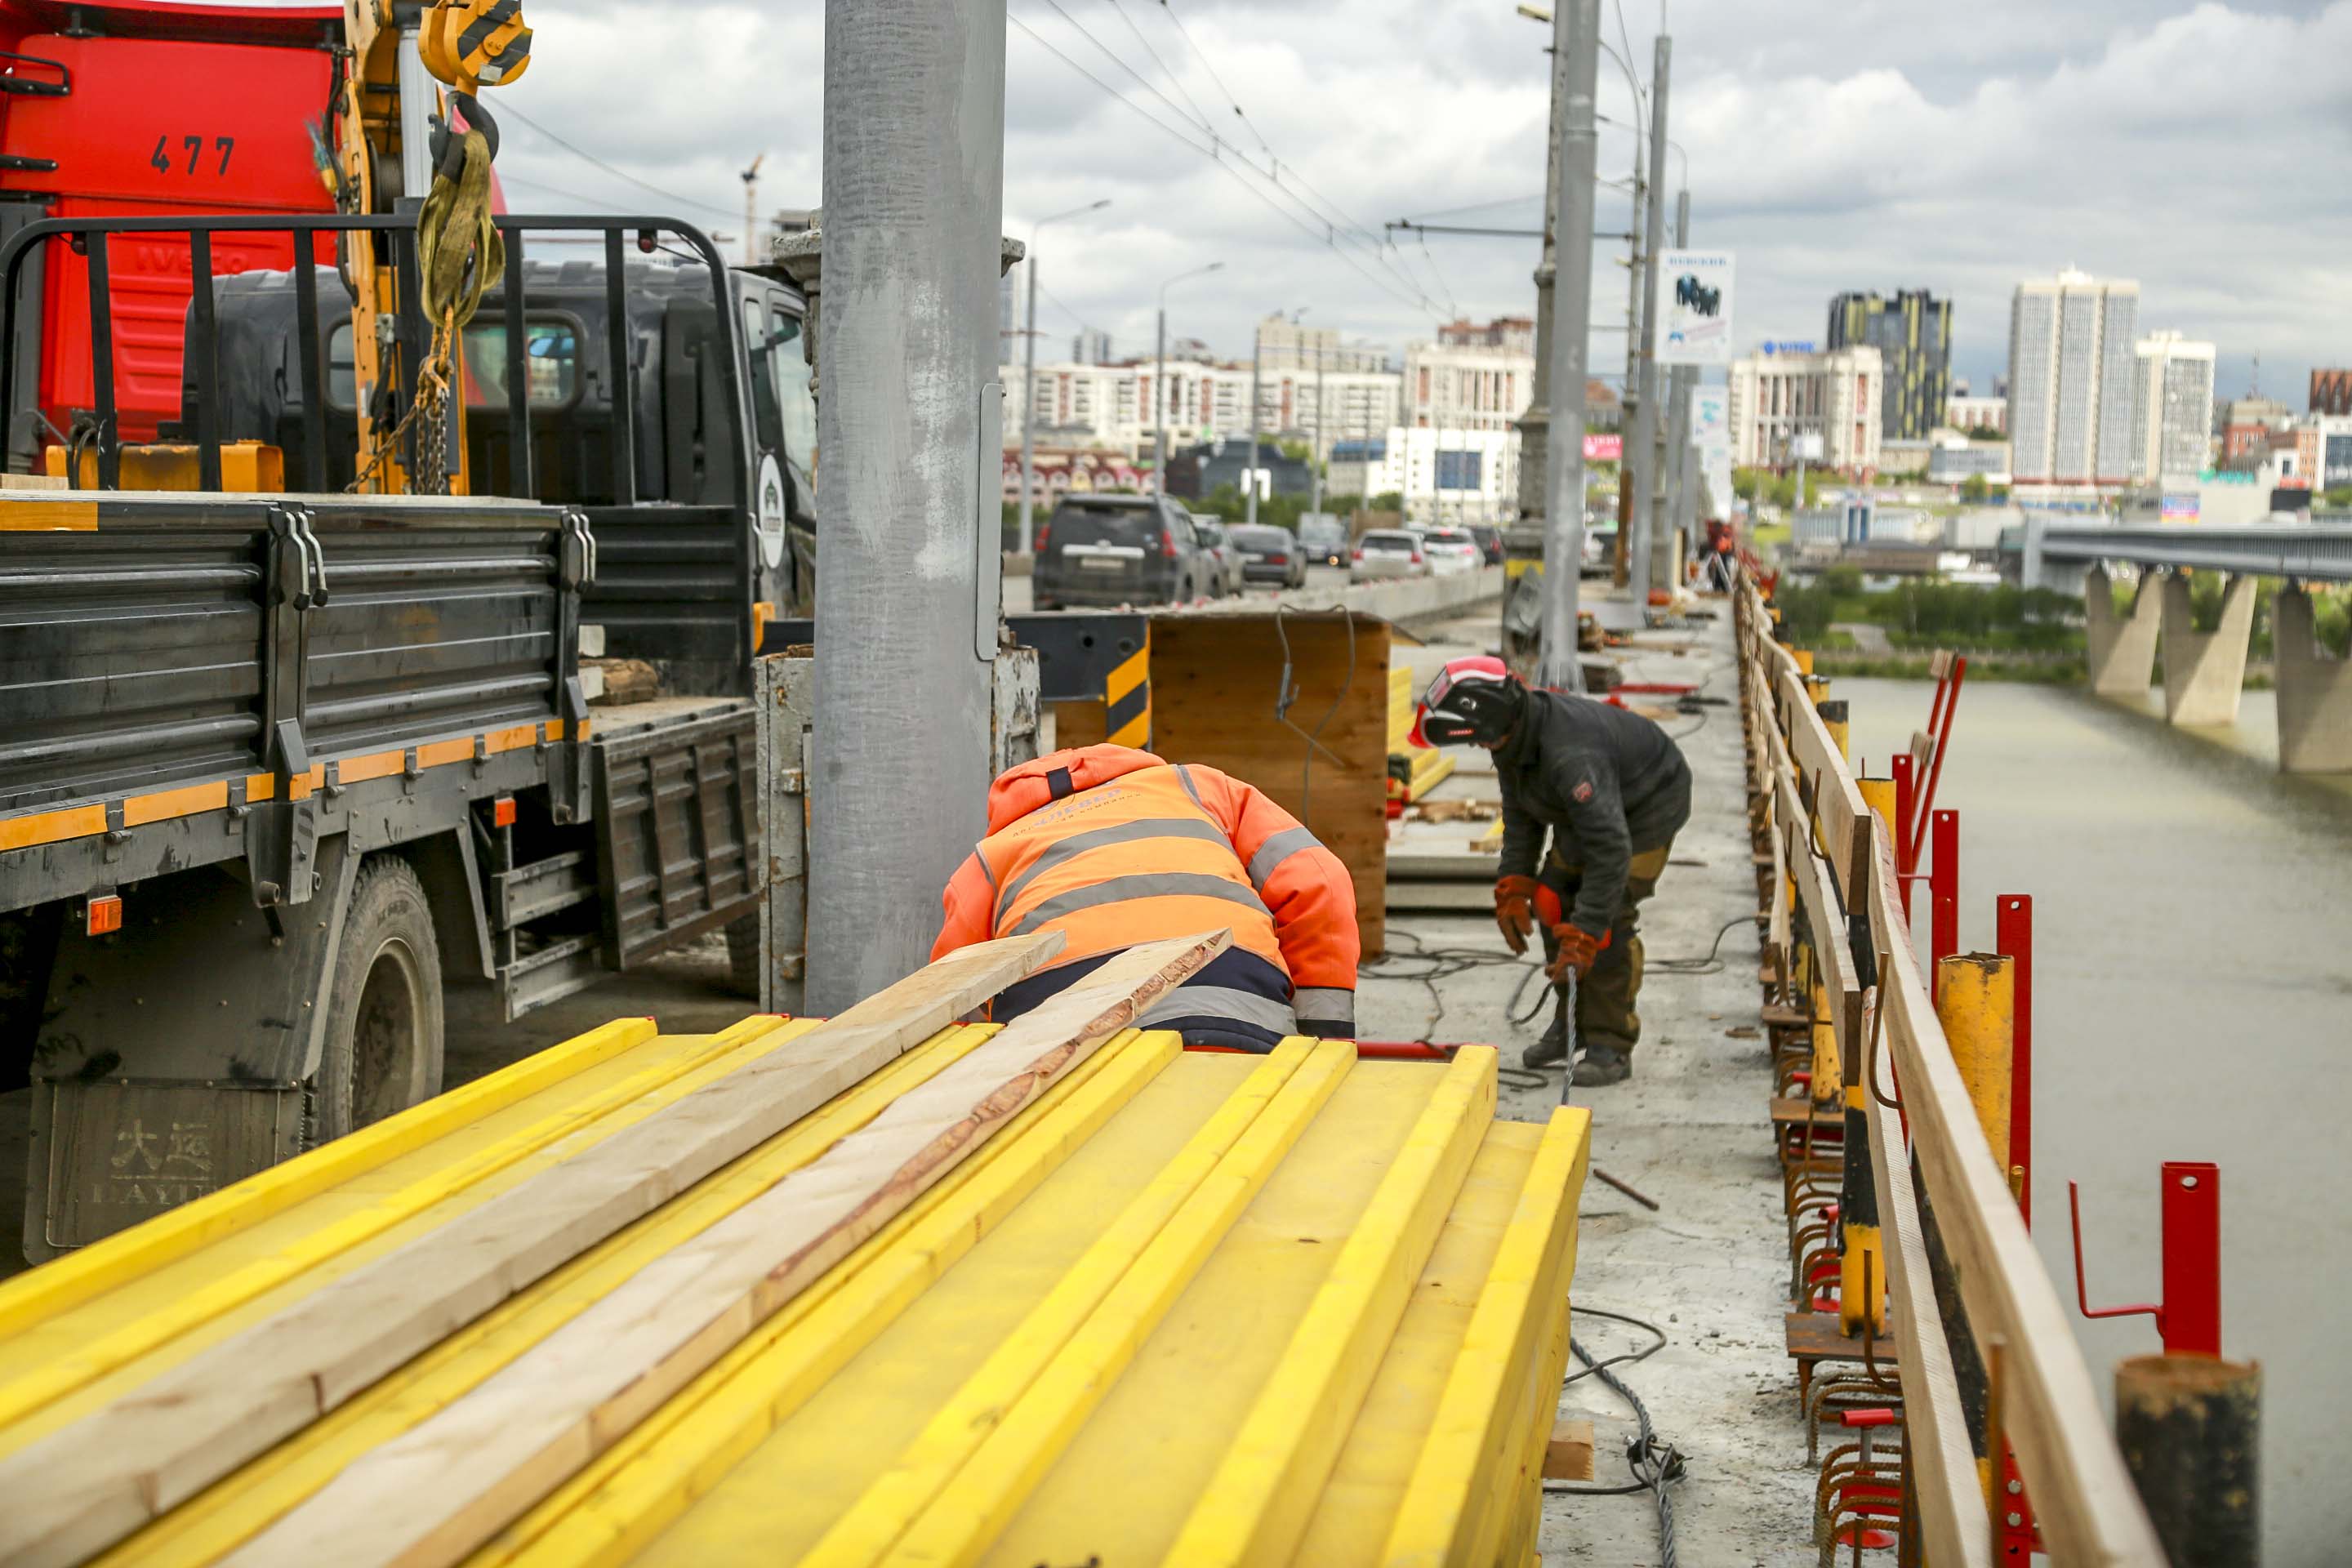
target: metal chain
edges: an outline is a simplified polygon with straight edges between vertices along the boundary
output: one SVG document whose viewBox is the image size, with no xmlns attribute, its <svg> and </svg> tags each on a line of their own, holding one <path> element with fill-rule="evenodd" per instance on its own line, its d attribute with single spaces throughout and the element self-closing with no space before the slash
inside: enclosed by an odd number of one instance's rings
<svg viewBox="0 0 2352 1568">
<path fill-rule="evenodd" d="M 411 476 L 411 493 L 440 495 L 448 493 L 446 466 L 447 426 L 447 375 L 454 336 L 454 312 L 446 312 L 443 326 L 436 330 L 429 355 L 420 368 L 417 388 L 407 411 L 383 439 L 375 454 L 345 488 L 346 493 L 358 493 L 383 465 L 397 452 L 412 426 L 421 420 L 425 423 L 415 470 Z"/>
</svg>

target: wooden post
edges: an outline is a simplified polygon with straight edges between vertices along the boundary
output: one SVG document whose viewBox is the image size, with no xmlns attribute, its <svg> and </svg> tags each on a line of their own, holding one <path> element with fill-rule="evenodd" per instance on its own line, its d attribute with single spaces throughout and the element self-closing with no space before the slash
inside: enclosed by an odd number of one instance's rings
<svg viewBox="0 0 2352 1568">
<path fill-rule="evenodd" d="M 2260 1366 L 2200 1356 L 2155 1354 L 2126 1359 L 2116 1369 L 2116 1417 L 2119 1447 L 2170 1562 L 2205 1568 L 2252 1568 L 2260 1562 Z"/>
</svg>

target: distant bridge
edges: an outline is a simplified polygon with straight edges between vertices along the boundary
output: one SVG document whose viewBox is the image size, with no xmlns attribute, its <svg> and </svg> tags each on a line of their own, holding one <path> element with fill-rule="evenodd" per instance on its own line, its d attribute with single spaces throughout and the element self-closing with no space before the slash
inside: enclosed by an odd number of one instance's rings
<svg viewBox="0 0 2352 1568">
<path fill-rule="evenodd" d="M 2352 582 L 2352 523 L 2328 521 L 2292 524 L 2220 525 L 2181 524 L 2114 524 L 2029 519 L 2002 531 L 2003 557 L 2020 556 L 2018 577 L 2023 584 L 2076 591 L 2084 567 L 2098 563 L 2128 563 L 2148 568 L 2202 570 L 2314 582 Z"/>
<path fill-rule="evenodd" d="M 2147 691 L 2161 648 L 2167 718 L 2177 725 L 2222 725 L 2236 721 L 2253 619 L 2255 577 L 2287 580 L 2273 604 L 2281 768 L 2287 773 L 2352 773 L 2352 660 L 2327 657 L 2317 645 L 2313 605 L 2305 584 L 2352 582 L 2352 526 L 2341 521 L 2244 525 L 2126 525 L 2029 519 L 2002 531 L 2003 570 L 2025 586 L 2084 593 L 2085 608 L 2088 676 L 2095 693 L 2137 700 Z M 2228 578 L 2217 626 L 2210 632 L 2196 629 L 2189 573 L 2207 572 Z M 2128 613 L 2116 607 L 2110 564 L 2140 567 L 2139 589 Z"/>
</svg>

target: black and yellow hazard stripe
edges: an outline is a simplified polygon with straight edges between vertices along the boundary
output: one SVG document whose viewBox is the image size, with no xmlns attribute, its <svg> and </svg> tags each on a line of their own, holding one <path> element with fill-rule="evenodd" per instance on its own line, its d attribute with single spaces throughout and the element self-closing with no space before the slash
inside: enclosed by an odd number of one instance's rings
<svg viewBox="0 0 2352 1568">
<path fill-rule="evenodd" d="M 1151 744 L 1151 711 L 1150 673 L 1150 636 L 1147 623 L 1143 647 L 1112 670 L 1105 681 L 1106 739 L 1110 743 L 1143 750 Z"/>
</svg>

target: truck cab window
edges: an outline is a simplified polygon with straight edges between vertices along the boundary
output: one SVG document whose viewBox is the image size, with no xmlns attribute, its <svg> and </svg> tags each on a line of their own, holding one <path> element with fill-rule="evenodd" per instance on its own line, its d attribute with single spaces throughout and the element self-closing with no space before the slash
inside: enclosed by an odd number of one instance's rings
<svg viewBox="0 0 2352 1568">
<path fill-rule="evenodd" d="M 769 363 L 780 407 L 787 459 L 805 479 L 812 479 L 816 463 L 817 426 L 816 408 L 811 384 L 811 370 L 802 339 L 803 324 L 801 319 L 778 307 L 770 307 Z"/>
<path fill-rule="evenodd" d="M 757 299 L 746 299 L 741 302 L 743 327 L 748 354 L 753 405 L 755 444 L 761 452 L 782 452 L 784 448 L 784 435 L 776 379 L 770 364 L 780 354 L 771 341 L 765 302 Z"/>
</svg>

